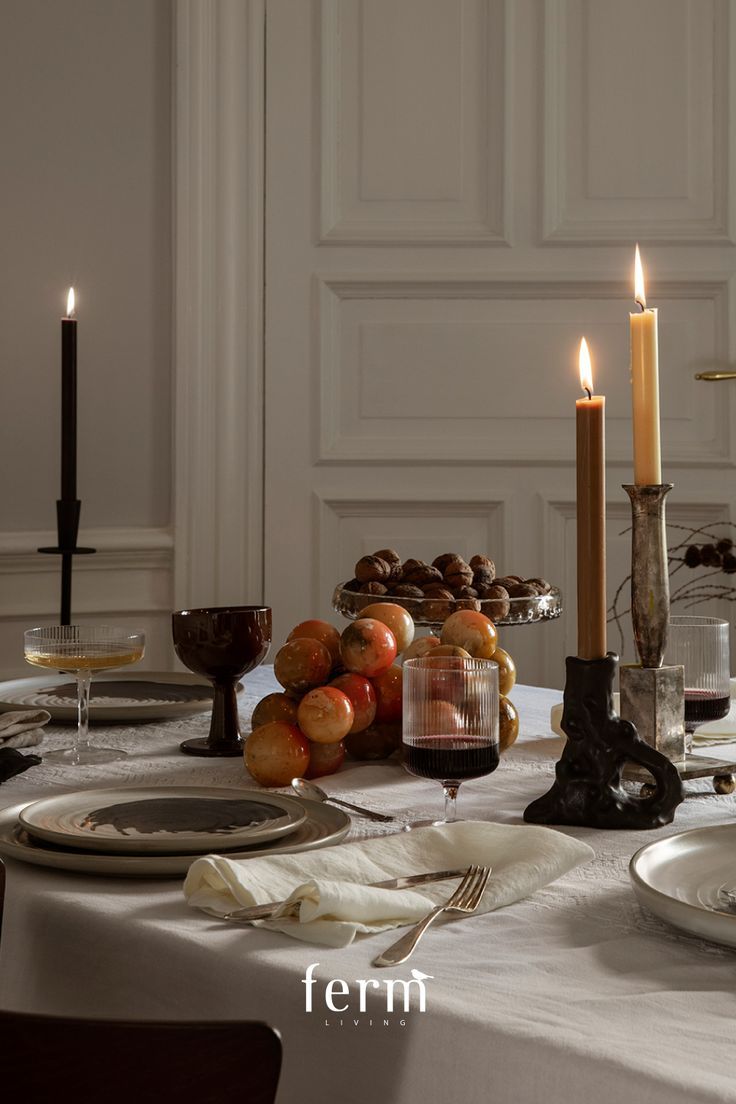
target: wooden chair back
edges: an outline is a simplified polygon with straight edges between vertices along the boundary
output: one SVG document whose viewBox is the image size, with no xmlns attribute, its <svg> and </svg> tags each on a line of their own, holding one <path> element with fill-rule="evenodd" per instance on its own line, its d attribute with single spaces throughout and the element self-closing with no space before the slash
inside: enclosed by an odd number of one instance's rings
<svg viewBox="0 0 736 1104">
<path fill-rule="evenodd" d="M 10 1100 L 14 1094 L 26 1104 L 42 1104 L 55 1100 L 75 1100 L 83 1104 L 218 1104 L 274 1104 L 282 1060 L 282 1048 L 278 1032 L 261 1022 L 148 1022 L 98 1021 L 0 1011 L 0 1035 L 1 1045 L 0 1078 L 3 1098 Z"/>
</svg>

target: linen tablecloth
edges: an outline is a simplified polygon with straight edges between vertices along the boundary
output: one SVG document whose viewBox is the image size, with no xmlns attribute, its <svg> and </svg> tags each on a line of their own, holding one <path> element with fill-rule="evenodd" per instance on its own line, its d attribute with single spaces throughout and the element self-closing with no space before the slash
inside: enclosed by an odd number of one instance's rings
<svg viewBox="0 0 736 1104">
<path fill-rule="evenodd" d="M 639 907 L 628 884 L 627 863 L 641 844 L 682 829 L 731 820 L 736 810 L 735 797 L 713 795 L 706 783 L 693 783 L 672 827 L 654 833 L 563 829 L 592 844 L 597 858 L 526 900 L 499 912 L 447 924 L 429 933 L 410 962 L 388 974 L 409 981 L 412 968 L 425 975 L 426 1010 L 387 1013 L 385 979 L 369 962 L 392 936 L 374 936 L 338 950 L 302 944 L 263 930 L 227 926 L 187 908 L 178 881 L 128 881 L 82 876 L 9 863 L 5 922 L 0 957 L 0 1007 L 94 1017 L 263 1018 L 279 1028 L 285 1044 L 279 1104 L 309 1104 L 327 1099 L 358 1104 L 473 1104 L 490 1101 L 520 1104 L 618 1104 L 625 1098 L 641 1104 L 707 1104 L 736 1100 L 732 1070 L 736 1062 L 736 953 L 680 934 Z M 127 762 L 87 768 L 40 766 L 0 787 L 0 806 L 72 789 L 118 784 L 239 785 L 248 779 L 239 760 L 194 760 L 177 753 L 179 740 L 208 726 L 205 718 L 159 725 L 95 729 L 97 737 L 132 752 Z M 462 786 L 458 805 L 462 816 L 519 824 L 525 804 L 548 788 L 560 744 L 549 732 L 549 707 L 561 698 L 557 692 L 518 686 L 512 696 L 522 716 L 522 736 L 492 776 Z M 323 781 L 326 790 L 381 808 L 418 815 L 441 811 L 441 787 L 408 776 L 398 763 L 352 765 Z M 276 687 L 269 667 L 249 675 L 244 720 L 258 696 Z M 334 978 L 348 982 L 348 1012 L 331 1012 L 325 1005 L 325 984 Z M 366 986 L 366 1012 L 359 1011 L 359 978 L 380 980 L 381 989 Z M 376 833 L 376 825 L 356 818 L 351 838 Z M 69 736 L 51 728 L 40 750 Z M 303 984 L 309 966 L 316 985 Z M 307 990 L 312 994 L 312 1012 L 306 1010 Z"/>
</svg>

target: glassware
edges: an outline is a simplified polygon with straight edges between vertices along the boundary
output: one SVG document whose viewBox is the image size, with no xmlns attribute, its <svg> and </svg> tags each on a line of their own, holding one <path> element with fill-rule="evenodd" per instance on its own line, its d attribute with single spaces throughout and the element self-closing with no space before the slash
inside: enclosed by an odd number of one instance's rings
<svg viewBox="0 0 736 1104">
<path fill-rule="evenodd" d="M 178 657 L 190 670 L 210 680 L 215 688 L 211 724 L 208 737 L 187 739 L 179 747 L 187 754 L 215 757 L 243 755 L 243 742 L 240 734 L 235 686 L 239 678 L 259 665 L 267 654 L 271 640 L 271 608 L 263 606 L 236 606 L 177 611 L 172 616 L 172 630 L 175 649 Z"/>
<path fill-rule="evenodd" d="M 78 724 L 75 742 L 72 747 L 44 753 L 44 761 L 83 765 L 110 762 L 125 757 L 126 753 L 118 749 L 97 747 L 89 742 L 89 699 L 92 674 L 136 663 L 144 656 L 145 634 L 115 627 L 88 625 L 65 626 L 46 626 L 26 630 L 24 634 L 24 654 L 27 662 L 38 667 L 72 673 L 76 676 L 78 699 Z"/>
<path fill-rule="evenodd" d="M 430 656 L 405 661 L 403 668 L 403 760 L 406 771 L 419 777 L 435 779 L 442 783 L 445 796 L 445 814 L 444 819 L 420 823 L 439 825 L 455 821 L 457 793 L 462 782 L 490 774 L 499 764 L 499 707 L 498 666 L 494 661 L 451 656 L 435 657 Z"/>
<path fill-rule="evenodd" d="M 668 639 L 665 661 L 668 665 L 680 664 L 684 666 L 686 751 L 690 752 L 692 747 L 692 734 L 700 724 L 721 719 L 729 713 L 730 703 L 729 623 L 722 619 L 704 616 L 670 616 Z"/>
</svg>

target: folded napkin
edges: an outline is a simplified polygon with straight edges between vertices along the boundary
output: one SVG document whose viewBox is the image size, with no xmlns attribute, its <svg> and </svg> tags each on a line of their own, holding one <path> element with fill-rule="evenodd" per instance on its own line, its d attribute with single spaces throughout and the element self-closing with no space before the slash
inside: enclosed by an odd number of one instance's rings
<svg viewBox="0 0 736 1104">
<path fill-rule="evenodd" d="M 183 887 L 188 903 L 225 913 L 236 908 L 278 900 L 300 903 L 298 917 L 278 916 L 256 924 L 307 941 L 336 947 L 350 944 L 357 933 L 375 933 L 415 922 L 434 906 L 447 900 L 459 883 L 459 878 L 406 890 L 372 889 L 369 883 L 406 875 L 449 869 L 466 869 L 470 864 L 492 865 L 493 872 L 478 910 L 479 914 L 510 904 L 531 894 L 595 855 L 589 845 L 545 827 L 515 826 L 481 822 L 458 822 L 355 842 L 307 853 L 238 860 L 212 854 L 193 861 Z"/>
<path fill-rule="evenodd" d="M 15 711 L 0 713 L 0 748 L 17 748 L 37 745 L 42 741 L 42 734 L 41 729 L 50 719 L 50 715 L 47 711 L 40 709 L 35 710 Z"/>
</svg>

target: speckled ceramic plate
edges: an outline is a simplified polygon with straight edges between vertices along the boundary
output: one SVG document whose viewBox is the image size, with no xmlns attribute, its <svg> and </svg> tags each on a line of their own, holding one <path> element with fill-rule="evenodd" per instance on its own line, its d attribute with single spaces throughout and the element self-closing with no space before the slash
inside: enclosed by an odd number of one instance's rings
<svg viewBox="0 0 736 1104">
<path fill-rule="evenodd" d="M 629 868 L 633 889 L 640 903 L 661 919 L 676 927 L 701 938 L 736 947 L 736 912 L 728 912 L 719 893 L 724 889 L 736 890 L 736 823 L 686 831 L 648 844 L 634 854 Z"/>
<path fill-rule="evenodd" d="M 211 711 L 213 696 L 212 686 L 205 680 L 187 672 L 112 671 L 93 678 L 90 700 L 90 722 L 102 724 L 158 721 L 181 718 Z M 52 723 L 77 723 L 77 693 L 75 679 L 67 674 L 51 674 L 0 682 L 0 712 L 29 708 L 42 708 L 50 712 Z M 240 683 L 236 690 L 243 690 Z"/>
<path fill-rule="evenodd" d="M 185 875 L 196 855 L 138 855 L 108 854 L 61 848 L 29 836 L 19 823 L 19 816 L 25 805 L 19 804 L 0 811 L 0 856 L 39 866 L 98 876 L 133 878 L 180 878 Z M 236 859 L 245 859 L 260 856 L 307 851 L 338 844 L 350 830 L 350 818 L 341 810 L 320 802 L 298 799 L 307 815 L 302 824 L 286 838 L 250 848 L 232 850 L 218 849 L 217 853 Z"/>
<path fill-rule="evenodd" d="M 42 799 L 27 806 L 18 817 L 21 825 L 32 837 L 61 846 L 86 850 L 123 853 L 194 854 L 264 843 L 292 832 L 305 820 L 306 814 L 298 799 L 262 791 L 205 787 L 127 787 L 73 792 Z"/>
</svg>

